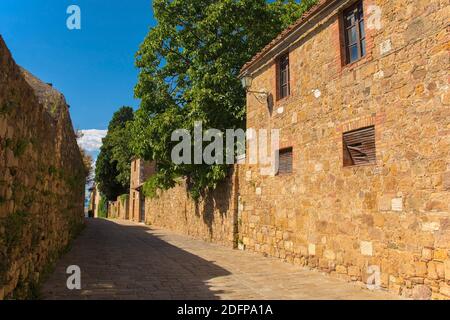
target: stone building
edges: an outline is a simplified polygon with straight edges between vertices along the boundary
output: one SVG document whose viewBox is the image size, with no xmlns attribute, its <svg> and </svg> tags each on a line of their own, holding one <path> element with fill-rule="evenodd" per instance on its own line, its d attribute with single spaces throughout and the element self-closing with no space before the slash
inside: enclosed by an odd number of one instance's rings
<svg viewBox="0 0 450 320">
<path fill-rule="evenodd" d="M 146 199 L 146 220 L 150 223 L 200 238 L 279 258 L 298 265 L 317 269 L 351 281 L 367 282 L 369 277 L 375 286 L 407 297 L 442 299 L 450 299 L 450 157 L 449 28 L 450 6 L 447 0 L 321 0 L 295 23 L 284 31 L 242 68 L 241 77 L 247 88 L 247 129 L 280 129 L 279 164 L 276 174 L 261 175 L 262 166 L 248 163 L 234 166 L 233 172 L 218 189 L 210 192 L 198 204 L 188 197 L 184 183 L 159 195 L 157 199 Z"/>
<path fill-rule="evenodd" d="M 138 222 L 145 222 L 145 197 L 142 192 L 142 187 L 147 178 L 153 174 L 154 174 L 156 167 L 154 162 L 150 161 L 145 161 L 141 159 L 133 159 L 131 163 L 130 188 L 129 204 L 130 208 L 129 213 L 129 219 Z"/>
<path fill-rule="evenodd" d="M 92 188 L 90 195 L 90 200 L 88 209 L 90 212 L 91 210 L 94 217 L 97 218 L 99 217 L 99 207 L 101 199 L 101 195 L 98 189 L 97 185 L 94 184 L 94 185 Z"/>
<path fill-rule="evenodd" d="M 247 128 L 262 129 L 280 129 L 280 156 L 278 173 L 272 176 L 262 176 L 258 165 L 246 165 L 244 181 L 239 187 L 241 204 L 239 236 L 247 250 L 257 251 L 301 265 L 316 268 L 353 280 L 364 281 L 378 269 L 382 287 L 403 295 L 418 298 L 450 298 L 450 153 L 449 30 L 450 6 L 448 1 L 432 0 L 322 0 L 300 19 L 276 38 L 242 68 L 241 75 L 249 90 L 247 97 Z"/>
</svg>

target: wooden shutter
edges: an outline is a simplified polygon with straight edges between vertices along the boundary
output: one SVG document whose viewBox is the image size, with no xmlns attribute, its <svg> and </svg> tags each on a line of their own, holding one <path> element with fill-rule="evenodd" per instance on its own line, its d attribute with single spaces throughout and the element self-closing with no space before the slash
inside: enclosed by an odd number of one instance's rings
<svg viewBox="0 0 450 320">
<path fill-rule="evenodd" d="M 292 148 L 286 148 L 288 149 L 283 149 L 279 151 L 279 165 L 278 174 L 288 174 L 292 173 L 292 160 L 293 156 L 292 152 Z"/>
<path fill-rule="evenodd" d="M 343 137 L 344 159 L 344 166 L 348 166 L 365 164 L 376 163 L 375 132 L 375 126 L 371 126 L 365 128 L 359 129 L 345 133 L 344 133 Z"/>
</svg>

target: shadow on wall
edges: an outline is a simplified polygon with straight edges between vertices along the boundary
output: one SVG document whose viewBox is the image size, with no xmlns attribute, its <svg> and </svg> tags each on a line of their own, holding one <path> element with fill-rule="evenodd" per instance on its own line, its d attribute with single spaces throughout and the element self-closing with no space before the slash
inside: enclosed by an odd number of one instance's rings
<svg viewBox="0 0 450 320">
<path fill-rule="evenodd" d="M 218 294 L 227 293 L 221 290 L 213 291 L 208 284 L 208 280 L 218 277 L 229 275 L 228 271 L 210 262 L 170 244 L 162 240 L 162 235 L 144 226 L 129 225 L 119 225 L 111 221 L 100 219 L 88 219 L 86 231 L 75 241 L 72 251 L 60 260 L 54 273 L 43 286 L 41 291 L 43 299 L 197 299 L 214 300 L 219 299 Z M 66 268 L 70 265 L 77 265 L 81 268 L 82 290 L 68 290 L 65 285 L 67 280 Z"/>
<path fill-rule="evenodd" d="M 237 174 L 234 168 L 230 168 L 226 178 L 223 182 L 219 183 L 216 189 L 202 195 L 202 202 L 195 201 L 195 215 L 198 217 L 202 216 L 204 222 L 208 228 L 210 237 L 210 239 L 213 239 L 213 226 L 216 212 L 218 213 L 222 219 L 229 213 L 230 207 L 237 200 L 237 196 L 233 192 L 233 184 Z M 232 221 L 236 221 L 237 217 L 236 215 Z M 232 214 L 237 215 L 236 209 L 234 213 Z"/>
</svg>

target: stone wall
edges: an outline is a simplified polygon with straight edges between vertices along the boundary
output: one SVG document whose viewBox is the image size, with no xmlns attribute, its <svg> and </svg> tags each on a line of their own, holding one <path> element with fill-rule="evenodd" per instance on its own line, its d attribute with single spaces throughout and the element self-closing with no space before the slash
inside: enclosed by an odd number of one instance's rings
<svg viewBox="0 0 450 320">
<path fill-rule="evenodd" d="M 123 219 L 125 220 L 130 218 L 129 211 L 130 207 L 129 200 L 129 195 L 126 195 L 118 197 L 116 201 L 110 201 L 108 205 L 108 218 L 119 219 Z"/>
<path fill-rule="evenodd" d="M 226 181 L 219 185 L 217 189 L 208 193 L 204 198 L 197 202 L 190 198 L 186 186 L 186 182 L 182 181 L 176 187 L 164 192 L 159 192 L 158 197 L 154 199 L 146 198 L 145 205 L 146 223 L 152 225 L 169 229 L 181 233 L 189 235 L 195 238 L 222 244 L 227 246 L 234 247 L 237 239 L 235 235 L 237 231 L 237 198 L 238 174 L 236 169 L 231 171 Z"/>
<path fill-rule="evenodd" d="M 290 48 L 291 93 L 288 98 L 266 105 L 248 93 L 247 128 L 281 129 L 281 147 L 293 147 L 293 174 L 279 176 L 261 176 L 258 166 L 247 166 L 239 190 L 241 198 L 240 213 L 242 223 L 239 230 L 240 238 L 247 250 L 256 251 L 300 265 L 319 269 L 350 280 L 367 281 L 368 267 L 373 266 L 381 271 L 381 286 L 395 293 L 414 298 L 450 299 L 450 147 L 449 36 L 448 21 L 450 8 L 448 2 L 436 0 L 364 0 L 367 27 L 369 5 L 377 5 L 381 10 L 381 27 L 367 28 L 367 56 L 353 65 L 342 65 L 339 10 L 329 9 L 316 18 Z M 342 134 L 347 131 L 375 124 L 377 161 L 375 165 L 343 167 Z M 272 60 L 255 72 L 251 90 L 268 90 L 275 96 L 276 63 Z M 339 6 L 350 1 L 335 1 Z"/>
<path fill-rule="evenodd" d="M 38 283 L 49 267 L 67 246 L 69 242 L 83 225 L 85 171 L 68 110 L 64 97 L 49 85 L 43 83 L 16 65 L 0 36 L 0 300 L 4 298 L 21 298 L 36 297 Z"/>
</svg>

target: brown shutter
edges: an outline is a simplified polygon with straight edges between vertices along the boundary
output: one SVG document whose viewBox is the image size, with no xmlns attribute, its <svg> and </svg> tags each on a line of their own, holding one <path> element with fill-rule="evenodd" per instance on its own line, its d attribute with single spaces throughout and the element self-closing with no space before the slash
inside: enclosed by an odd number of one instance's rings
<svg viewBox="0 0 450 320">
<path fill-rule="evenodd" d="M 373 126 L 368 127 L 344 133 L 343 137 L 344 157 L 344 166 L 358 165 L 365 164 L 376 163 L 375 132 L 375 127 Z"/>
<path fill-rule="evenodd" d="M 279 151 L 279 167 L 278 174 L 287 174 L 292 173 L 292 148 L 288 148 Z"/>
</svg>

